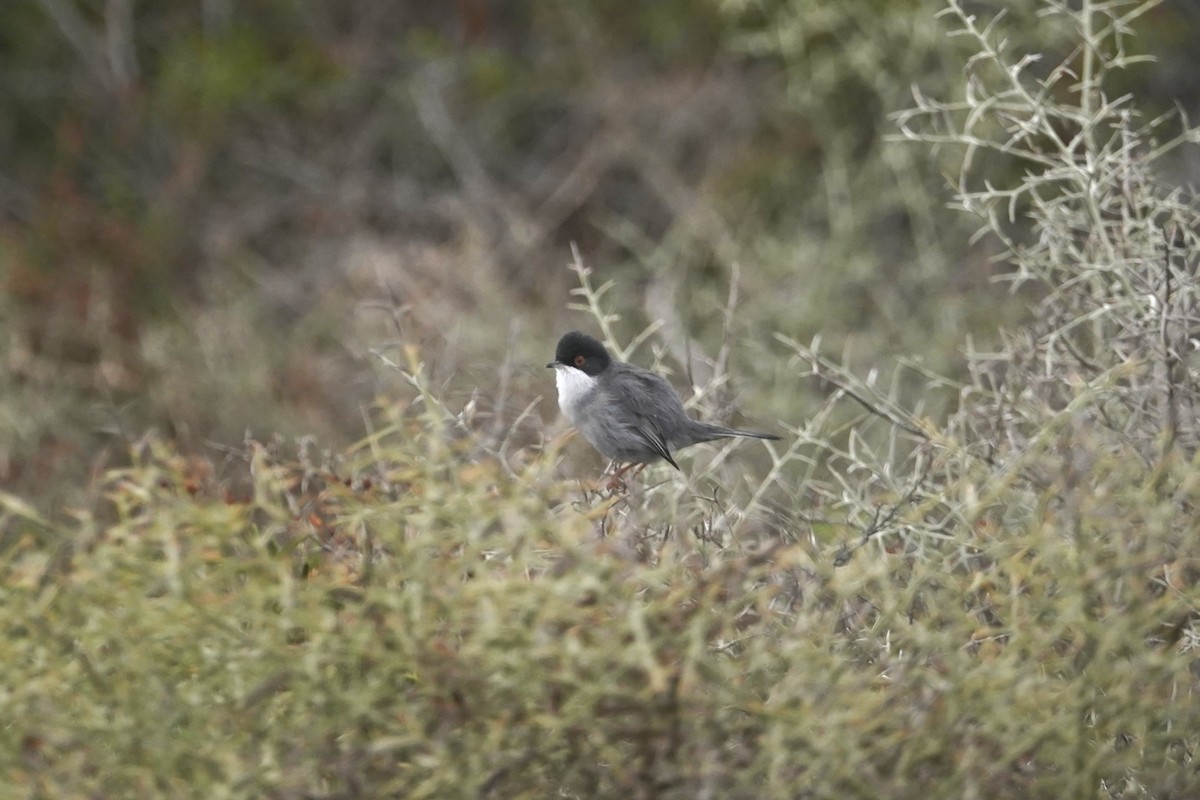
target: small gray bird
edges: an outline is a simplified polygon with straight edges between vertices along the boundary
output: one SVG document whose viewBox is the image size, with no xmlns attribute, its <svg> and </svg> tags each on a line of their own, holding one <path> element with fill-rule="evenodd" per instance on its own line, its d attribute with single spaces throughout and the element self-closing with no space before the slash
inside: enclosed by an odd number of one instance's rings
<svg viewBox="0 0 1200 800">
<path fill-rule="evenodd" d="M 652 372 L 611 358 L 601 342 L 579 331 L 571 331 L 559 339 L 554 360 L 545 366 L 556 369 L 556 384 L 560 409 L 588 442 L 606 457 L 616 462 L 643 464 L 663 459 L 679 470 L 671 452 L 697 443 L 730 437 L 747 437 L 778 441 L 775 435 L 736 429 L 697 421 L 688 417 L 677 393 L 664 378 Z"/>
</svg>

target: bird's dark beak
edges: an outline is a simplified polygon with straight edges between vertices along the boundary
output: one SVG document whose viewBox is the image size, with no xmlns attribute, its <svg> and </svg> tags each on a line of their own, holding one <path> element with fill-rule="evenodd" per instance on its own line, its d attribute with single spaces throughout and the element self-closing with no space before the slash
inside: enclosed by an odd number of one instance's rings
<svg viewBox="0 0 1200 800">
<path fill-rule="evenodd" d="M 546 364 L 547 369 L 548 368 L 554 368 L 560 364 L 556 361 L 552 361 Z"/>
</svg>

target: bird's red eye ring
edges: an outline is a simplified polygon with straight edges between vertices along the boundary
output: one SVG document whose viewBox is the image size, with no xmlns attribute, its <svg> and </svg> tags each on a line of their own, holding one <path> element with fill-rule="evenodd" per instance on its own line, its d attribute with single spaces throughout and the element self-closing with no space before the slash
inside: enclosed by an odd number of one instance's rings
<svg viewBox="0 0 1200 800">
<path fill-rule="evenodd" d="M 577 355 L 574 359 L 574 363 L 576 367 L 583 367 L 586 363 L 586 358 L 582 355 Z"/>
</svg>

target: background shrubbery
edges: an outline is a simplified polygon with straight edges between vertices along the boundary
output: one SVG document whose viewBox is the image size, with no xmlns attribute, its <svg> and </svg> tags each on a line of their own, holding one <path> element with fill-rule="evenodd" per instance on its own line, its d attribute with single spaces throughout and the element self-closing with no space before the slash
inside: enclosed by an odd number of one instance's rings
<svg viewBox="0 0 1200 800">
<path fill-rule="evenodd" d="M 875 2 L 580 4 L 259 4 L 107 4 L 102 12 L 48 0 L 14 9 L 0 24 L 2 141 L 18 154 L 0 175 L 5 370 L 0 380 L 0 648 L 3 797 L 1190 797 L 1197 794 L 1198 668 L 1197 269 L 1196 133 L 1168 107 L 1192 108 L 1187 9 L 1134 3 L 930 8 Z M 563 431 L 542 364 L 568 324 L 601 333 L 620 354 L 672 373 L 696 414 L 781 427 L 785 441 L 689 450 L 682 474 L 652 467 L 623 495 L 603 485 L 599 460 Z"/>
</svg>

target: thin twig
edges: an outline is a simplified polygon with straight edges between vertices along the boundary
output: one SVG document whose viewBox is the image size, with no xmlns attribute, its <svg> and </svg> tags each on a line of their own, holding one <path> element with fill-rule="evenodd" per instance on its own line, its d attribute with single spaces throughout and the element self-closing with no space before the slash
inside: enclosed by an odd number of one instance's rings
<svg viewBox="0 0 1200 800">
<path fill-rule="evenodd" d="M 1179 417 L 1175 378 L 1178 364 L 1178 352 L 1172 345 L 1169 334 L 1169 309 L 1172 297 L 1171 254 L 1172 232 L 1164 230 L 1164 295 L 1160 311 L 1160 333 L 1163 350 L 1167 410 L 1163 440 L 1163 456 L 1168 455 L 1174 447 L 1178 428 Z"/>
<path fill-rule="evenodd" d="M 933 461 L 932 454 L 926 458 L 925 463 L 921 471 L 903 497 L 898 501 L 885 513 L 883 505 L 876 505 L 871 522 L 865 527 L 859 541 L 853 545 L 844 545 L 839 550 L 834 559 L 834 566 L 840 567 L 848 563 L 853 554 L 889 525 L 897 517 L 901 510 L 909 505 L 915 500 L 917 493 L 925 481 L 930 471 Z"/>
</svg>

